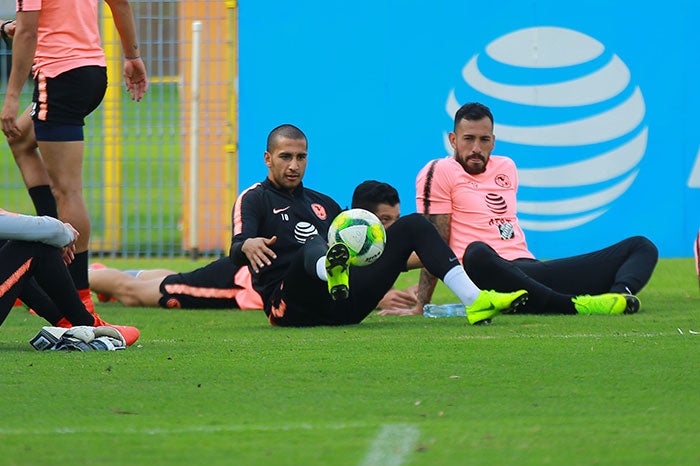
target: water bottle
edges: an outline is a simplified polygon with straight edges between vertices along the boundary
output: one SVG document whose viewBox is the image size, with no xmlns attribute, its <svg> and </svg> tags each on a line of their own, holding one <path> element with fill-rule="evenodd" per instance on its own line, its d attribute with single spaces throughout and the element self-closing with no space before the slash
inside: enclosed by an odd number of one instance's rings
<svg viewBox="0 0 700 466">
<path fill-rule="evenodd" d="M 453 317 L 458 316 L 462 317 L 466 316 L 465 304 L 459 303 L 455 303 L 453 304 L 426 304 L 423 308 L 423 316 L 426 317 L 436 318 L 443 317 Z"/>
</svg>

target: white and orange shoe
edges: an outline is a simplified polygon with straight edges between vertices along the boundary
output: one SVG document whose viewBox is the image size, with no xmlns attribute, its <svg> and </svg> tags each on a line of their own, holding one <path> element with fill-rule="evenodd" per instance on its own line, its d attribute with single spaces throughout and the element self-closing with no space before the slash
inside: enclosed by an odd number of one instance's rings
<svg viewBox="0 0 700 466">
<path fill-rule="evenodd" d="M 106 326 L 112 328 L 116 330 L 121 334 L 124 339 L 126 346 L 131 346 L 138 340 L 140 336 L 140 332 L 138 328 L 132 326 L 128 326 L 116 325 L 110 324 L 101 319 L 98 315 L 95 315 L 94 327 L 102 326 Z"/>
</svg>

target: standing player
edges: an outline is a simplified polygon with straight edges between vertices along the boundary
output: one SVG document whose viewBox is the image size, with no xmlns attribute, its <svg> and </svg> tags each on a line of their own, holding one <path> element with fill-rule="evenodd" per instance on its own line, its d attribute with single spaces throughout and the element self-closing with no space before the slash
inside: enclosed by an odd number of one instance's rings
<svg viewBox="0 0 700 466">
<path fill-rule="evenodd" d="M 527 298 L 526 290 L 505 294 L 479 290 L 471 281 L 455 256 L 430 223 L 422 216 L 415 214 L 398 219 L 387 231 L 387 244 L 381 257 L 371 265 L 350 269 L 347 262 L 349 258 L 348 250 L 341 242 L 329 247 L 325 240 L 331 221 L 342 211 L 337 203 L 327 196 L 303 186 L 302 181 L 307 165 L 307 139 L 302 131 L 291 125 L 283 125 L 274 129 L 268 136 L 264 160 L 268 170 L 267 178 L 243 192 L 234 204 L 231 256 L 235 264 L 248 264 L 253 272 L 253 285 L 263 298 L 265 312 L 272 325 L 288 326 L 346 325 L 359 323 L 370 313 L 406 267 L 409 256 L 415 251 L 425 266 L 454 292 L 465 305 L 469 324 L 475 324 L 488 320 L 499 312 L 517 307 Z"/>
<path fill-rule="evenodd" d="M 39 215 L 55 215 L 55 201 L 60 218 L 74 225 L 80 233 L 76 246 L 75 259 L 69 267 L 72 278 L 89 311 L 94 311 L 88 284 L 88 249 L 90 233 L 90 221 L 82 195 L 82 170 L 84 143 L 83 127 L 85 118 L 100 104 L 107 87 L 106 62 L 98 27 L 98 3 L 90 0 L 60 0 L 49 2 L 38 0 L 17 1 L 17 17 L 14 31 L 12 68 L 1 116 L 3 132 L 7 138 Z M 112 12 L 121 40 L 124 53 L 124 80 L 132 99 L 140 101 L 148 86 L 145 67 L 140 55 L 132 10 L 127 0 L 105 0 Z M 31 108 L 18 117 L 20 92 L 31 70 L 35 85 Z M 37 152 L 37 144 L 41 154 L 40 158 Z"/>
</svg>

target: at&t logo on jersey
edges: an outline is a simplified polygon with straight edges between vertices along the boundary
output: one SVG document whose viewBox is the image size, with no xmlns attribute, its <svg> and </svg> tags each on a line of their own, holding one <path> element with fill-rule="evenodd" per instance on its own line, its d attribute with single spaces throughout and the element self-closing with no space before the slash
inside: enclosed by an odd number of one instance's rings
<svg viewBox="0 0 700 466">
<path fill-rule="evenodd" d="M 311 237 L 318 234 L 318 231 L 315 226 L 307 222 L 299 222 L 295 225 L 294 232 L 294 236 L 297 242 L 304 244 Z"/>
<path fill-rule="evenodd" d="M 469 101 L 479 101 L 491 107 L 495 117 L 496 154 L 512 157 L 518 166 L 519 182 L 518 211 L 522 228 L 541 231 L 567 230 L 588 223 L 604 214 L 610 207 L 634 182 L 647 147 L 648 127 L 645 122 L 645 104 L 641 89 L 632 81 L 630 71 L 621 58 L 594 38 L 575 30 L 548 26 L 537 26 L 513 31 L 495 39 L 468 60 L 462 71 L 462 80 L 447 96 L 446 113 L 452 118 L 459 107 Z M 446 150 L 453 153 L 445 132 Z"/>
</svg>

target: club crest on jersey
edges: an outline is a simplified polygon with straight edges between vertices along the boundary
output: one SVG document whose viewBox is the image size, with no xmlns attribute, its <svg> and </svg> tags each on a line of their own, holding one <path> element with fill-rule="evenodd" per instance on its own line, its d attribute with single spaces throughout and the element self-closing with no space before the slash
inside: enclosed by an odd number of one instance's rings
<svg viewBox="0 0 700 466">
<path fill-rule="evenodd" d="M 312 203 L 311 207 L 316 216 L 321 220 L 325 220 L 327 218 L 327 214 L 325 208 L 321 205 L 317 203 Z"/>
<path fill-rule="evenodd" d="M 494 177 L 494 180 L 495 184 L 503 188 L 510 188 L 512 185 L 510 178 L 505 174 L 499 174 Z"/>
</svg>

